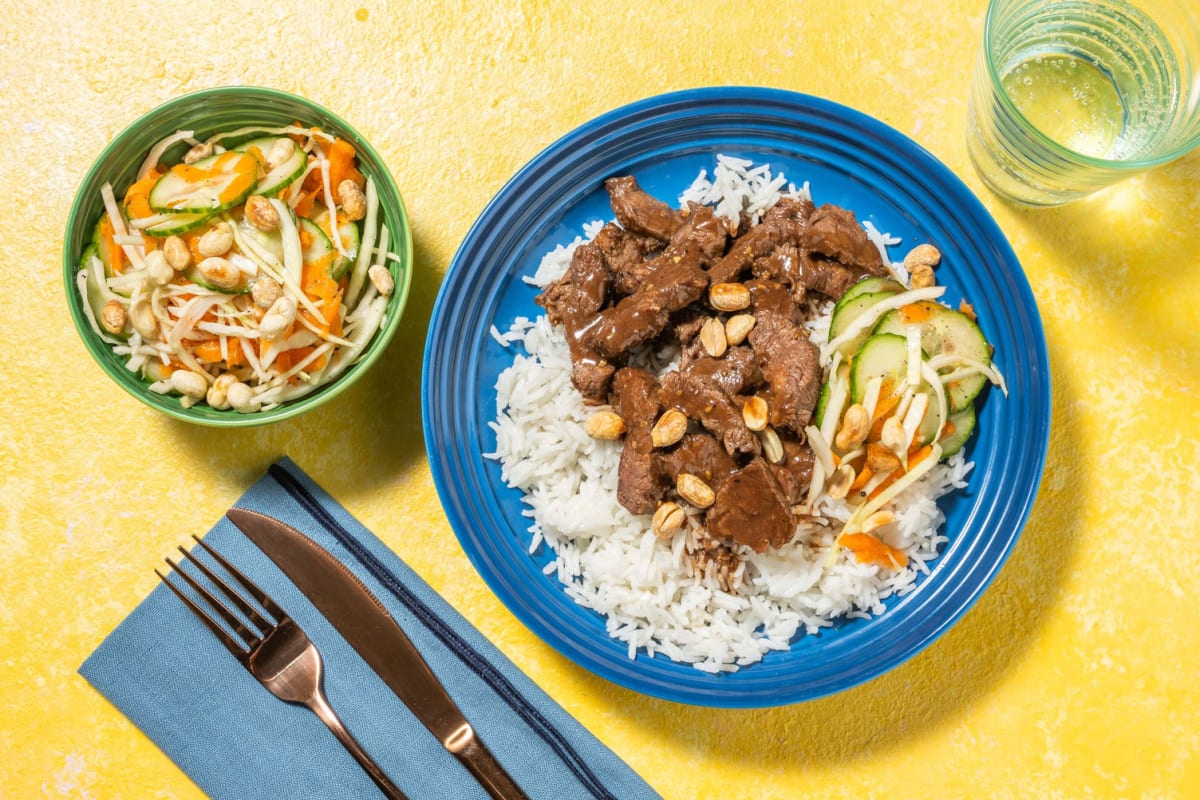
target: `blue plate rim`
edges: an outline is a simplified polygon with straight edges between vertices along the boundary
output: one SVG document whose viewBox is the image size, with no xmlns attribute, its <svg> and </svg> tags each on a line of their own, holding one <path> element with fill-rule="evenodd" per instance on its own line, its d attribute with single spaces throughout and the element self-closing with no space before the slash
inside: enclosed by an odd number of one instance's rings
<svg viewBox="0 0 1200 800">
<path fill-rule="evenodd" d="M 825 99 L 779 89 L 734 86 L 689 89 L 645 98 L 609 111 L 568 132 L 539 153 L 506 182 L 480 214 L 455 254 L 434 302 L 423 360 L 422 411 L 425 441 L 434 482 L 451 526 L 471 563 L 506 607 L 546 643 L 588 670 L 622 686 L 663 699 L 704 706 L 735 707 L 775 706 L 814 699 L 853 687 L 897 667 L 929 646 L 972 607 L 1007 561 L 1027 521 L 1040 484 L 1049 442 L 1050 402 L 1049 362 L 1044 333 L 1030 286 L 1005 236 L 979 201 L 949 169 L 914 141 L 871 116 Z M 529 608 L 496 576 L 495 554 L 481 549 L 462 507 L 452 465 L 444 460 L 438 431 L 440 390 L 434 376 L 441 376 L 438 354 L 460 279 L 465 280 L 472 251 L 491 222 L 502 217 L 514 195 L 549 172 L 555 163 L 589 143 L 609 144 L 647 119 L 652 123 L 670 114 L 690 113 L 700 119 L 716 108 L 738 108 L 741 114 L 765 113 L 766 109 L 781 109 L 798 117 L 837 120 L 856 130 L 865 131 L 912 164 L 913 170 L 934 176 L 959 214 L 984 233 L 1004 269 L 1007 289 L 1013 292 L 1025 326 L 1026 348 L 1037 414 L 1024 459 L 1019 465 L 1023 493 L 1001 505 L 996 497 L 986 513 L 990 516 L 999 504 L 1009 533 L 980 575 L 974 576 L 967 592 L 956 597 L 957 604 L 896 653 L 861 669 L 852 679 L 813 686 L 789 685 L 773 678 L 769 686 L 747 688 L 735 677 L 721 683 L 684 680 L 684 686 L 645 677 L 645 655 L 624 664 L 597 657 L 588 647 L 565 641 L 551 620 Z M 485 488 L 477 476 L 469 476 L 473 490 Z M 935 573 L 944 560 L 945 552 L 934 564 Z"/>
</svg>

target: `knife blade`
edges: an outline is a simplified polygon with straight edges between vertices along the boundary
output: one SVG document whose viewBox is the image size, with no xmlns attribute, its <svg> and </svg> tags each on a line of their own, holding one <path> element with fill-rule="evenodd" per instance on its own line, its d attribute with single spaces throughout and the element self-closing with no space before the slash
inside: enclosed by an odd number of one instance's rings
<svg viewBox="0 0 1200 800">
<path fill-rule="evenodd" d="M 361 657 L 456 759 L 468 770 L 493 799 L 500 800 L 528 800 L 526 796 L 485 745 L 410 639 L 374 594 L 345 565 L 304 534 L 284 522 L 255 511 L 233 508 L 225 515 L 280 568 Z"/>
</svg>

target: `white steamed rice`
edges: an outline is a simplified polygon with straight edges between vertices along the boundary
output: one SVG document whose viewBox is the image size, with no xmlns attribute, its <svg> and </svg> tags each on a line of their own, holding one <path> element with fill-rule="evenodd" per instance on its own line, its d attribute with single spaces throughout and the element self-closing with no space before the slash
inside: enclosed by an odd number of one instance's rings
<svg viewBox="0 0 1200 800">
<path fill-rule="evenodd" d="M 803 519 L 791 544 L 759 554 L 742 548 L 743 565 L 726 591 L 713 568 L 698 572 L 686 552 L 696 541 L 694 528 L 686 527 L 670 541 L 660 541 L 651 530 L 649 516 L 633 516 L 615 500 L 621 442 L 592 439 L 582 425 L 595 408 L 586 406 L 571 382 L 571 363 L 565 336 L 544 317 L 515 319 L 508 330 L 491 329 L 493 338 L 514 350 L 513 362 L 497 379 L 496 451 L 484 455 L 501 461 L 503 480 L 522 491 L 531 525 L 530 554 L 548 546 L 555 556 L 546 569 L 575 601 L 604 615 L 609 635 L 627 644 L 629 656 L 659 654 L 709 672 L 732 671 L 759 660 L 770 650 L 787 649 L 795 636 L 816 633 L 844 617 L 866 617 L 882 613 L 884 599 L 910 592 L 946 539 L 937 532 L 944 519 L 936 498 L 963 486 L 971 466 L 959 452 L 900 495 L 892 506 L 898 521 L 887 542 L 908 554 L 908 566 L 897 571 L 857 562 L 848 551 L 830 552 L 833 540 L 853 509 L 844 502 L 821 497 L 811 520 Z M 720 156 L 711 181 L 704 171 L 679 199 L 707 203 L 734 222 L 743 208 L 757 220 L 782 194 L 808 195 L 807 183 L 798 190 L 766 166 Z M 565 273 L 575 247 L 594 236 L 603 222 L 586 224 L 582 237 L 547 254 L 529 282 L 543 287 Z M 826 340 L 827 317 L 811 324 L 811 336 L 819 344 Z M 897 242 L 867 225 L 868 234 L 881 250 Z M 658 367 L 669 361 L 670 353 L 648 356 Z"/>
</svg>

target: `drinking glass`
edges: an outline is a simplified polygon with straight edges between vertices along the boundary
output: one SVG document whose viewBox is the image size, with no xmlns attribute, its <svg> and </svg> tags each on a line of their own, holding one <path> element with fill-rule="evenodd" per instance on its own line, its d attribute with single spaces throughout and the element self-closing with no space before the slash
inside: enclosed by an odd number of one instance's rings
<svg viewBox="0 0 1200 800">
<path fill-rule="evenodd" d="M 1178 158 L 1200 144 L 1200 0 L 990 0 L 986 14 L 982 46 L 975 68 L 967 133 L 969 155 L 982 180 L 999 195 L 1028 205 L 1053 206 L 1076 200 L 1124 178 Z"/>
</svg>

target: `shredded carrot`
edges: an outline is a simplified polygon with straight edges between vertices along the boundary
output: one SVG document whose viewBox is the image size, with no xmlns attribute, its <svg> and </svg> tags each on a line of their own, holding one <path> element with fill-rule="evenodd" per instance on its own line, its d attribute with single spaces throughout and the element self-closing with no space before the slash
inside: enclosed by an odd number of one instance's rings
<svg viewBox="0 0 1200 800">
<path fill-rule="evenodd" d="M 901 550 L 892 547 L 874 536 L 864 533 L 842 534 L 839 539 L 840 543 L 854 553 L 856 560 L 861 563 L 869 562 L 884 568 L 895 569 L 903 569 L 907 564 L 907 554 Z"/>
<path fill-rule="evenodd" d="M 315 262 L 306 262 L 302 273 L 301 288 L 313 301 L 321 301 L 322 319 L 314 319 L 309 315 L 312 321 L 336 336 L 340 336 L 342 331 L 340 315 L 340 307 L 342 291 L 338 283 L 331 277 L 330 268 L 334 254 L 330 252 Z"/>
<path fill-rule="evenodd" d="M 302 191 L 298 196 L 294 209 L 297 216 L 308 218 L 312 215 L 318 194 L 324 190 L 318 186 L 309 190 Z M 314 173 L 308 173 L 310 177 Z M 305 183 L 309 182 L 306 177 Z"/>
<path fill-rule="evenodd" d="M 899 315 L 902 322 L 906 324 L 910 324 L 926 322 L 930 319 L 932 312 L 932 304 L 925 301 L 919 301 L 901 307 L 899 310 Z"/>
<path fill-rule="evenodd" d="M 871 469 L 865 465 L 860 472 L 859 472 L 849 488 L 848 492 L 853 492 L 861 490 L 869 481 L 873 474 Z"/>
<path fill-rule="evenodd" d="M 111 220 L 107 215 L 101 218 L 99 229 L 101 240 L 100 246 L 104 247 L 107 254 L 107 258 L 114 275 L 122 274 L 125 270 L 126 266 L 125 254 L 123 248 L 115 242 L 115 234 Z"/>
<path fill-rule="evenodd" d="M 329 148 L 328 157 L 330 164 L 330 186 L 335 193 L 339 185 L 346 179 L 353 180 L 361 189 L 365 184 L 365 178 L 355 167 L 356 152 L 352 144 L 338 137 Z"/>
<path fill-rule="evenodd" d="M 214 338 L 197 343 L 193 348 L 196 359 L 203 363 L 224 363 L 228 368 L 232 368 L 245 365 L 246 361 L 242 352 L 240 340 L 230 337 L 226 341 L 227 358 L 222 357 L 219 339 Z"/>
<path fill-rule="evenodd" d="M 132 219 L 138 219 L 148 217 L 154 214 L 149 204 L 148 197 L 149 192 L 162 174 L 158 169 L 153 169 L 146 176 L 130 185 L 125 194 L 124 203 L 127 216 Z"/>
</svg>

